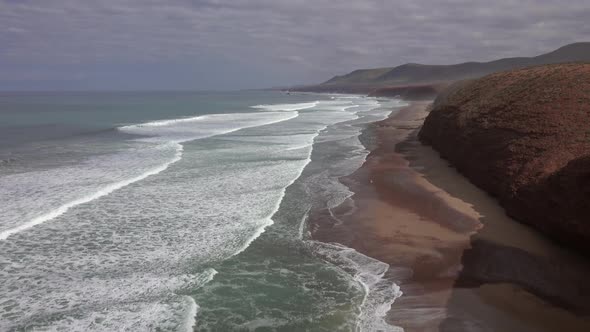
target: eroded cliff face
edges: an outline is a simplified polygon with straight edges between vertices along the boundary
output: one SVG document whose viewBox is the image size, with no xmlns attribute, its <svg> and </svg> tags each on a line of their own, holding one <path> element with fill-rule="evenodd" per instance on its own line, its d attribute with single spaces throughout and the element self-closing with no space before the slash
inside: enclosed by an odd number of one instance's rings
<svg viewBox="0 0 590 332">
<path fill-rule="evenodd" d="M 541 66 L 493 74 L 473 81 L 463 82 L 448 89 L 438 97 L 419 134 L 420 141 L 431 146 L 474 183 L 497 198 L 509 215 L 542 231 L 559 241 L 583 250 L 585 254 L 590 254 L 590 63 Z"/>
</svg>

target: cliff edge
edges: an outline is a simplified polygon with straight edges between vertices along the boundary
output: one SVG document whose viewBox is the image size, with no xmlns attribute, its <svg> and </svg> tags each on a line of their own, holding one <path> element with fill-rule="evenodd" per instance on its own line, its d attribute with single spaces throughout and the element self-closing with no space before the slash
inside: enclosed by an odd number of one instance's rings
<svg viewBox="0 0 590 332">
<path fill-rule="evenodd" d="M 582 250 L 586 255 L 590 255 L 590 63 L 571 63 L 534 67 L 493 74 L 474 80 L 461 82 L 450 87 L 437 98 L 419 134 L 420 141 L 430 145 L 475 184 L 497 198 L 510 216 L 534 227 L 562 243 Z"/>
</svg>

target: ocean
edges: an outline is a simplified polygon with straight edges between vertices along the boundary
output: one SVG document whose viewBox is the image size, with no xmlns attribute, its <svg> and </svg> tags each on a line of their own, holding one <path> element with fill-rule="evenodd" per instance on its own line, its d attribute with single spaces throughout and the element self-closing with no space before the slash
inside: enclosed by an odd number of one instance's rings
<svg viewBox="0 0 590 332">
<path fill-rule="evenodd" d="M 399 100 L 346 95 L 292 94 L 264 91 L 236 92 L 94 92 L 0 93 L 0 320 L 0 331 L 399 331 L 382 320 L 393 301 L 401 294 L 396 284 L 383 277 L 389 266 L 341 245 L 314 241 L 308 232 L 307 216 L 312 209 L 332 209 L 349 200 L 352 194 L 338 179 L 358 169 L 369 152 L 358 139 L 366 124 L 383 119 L 405 104 Z"/>
</svg>

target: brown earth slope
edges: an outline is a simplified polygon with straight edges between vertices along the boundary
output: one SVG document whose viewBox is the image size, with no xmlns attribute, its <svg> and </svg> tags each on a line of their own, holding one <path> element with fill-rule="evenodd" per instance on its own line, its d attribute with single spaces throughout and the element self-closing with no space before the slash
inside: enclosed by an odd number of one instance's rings
<svg viewBox="0 0 590 332">
<path fill-rule="evenodd" d="M 582 250 L 586 254 L 590 254 L 590 64 L 570 64 L 548 65 L 493 74 L 452 87 L 438 97 L 419 134 L 421 141 L 432 146 L 475 184 L 497 198 L 508 214 L 518 220 L 531 225 L 557 240 Z"/>
</svg>

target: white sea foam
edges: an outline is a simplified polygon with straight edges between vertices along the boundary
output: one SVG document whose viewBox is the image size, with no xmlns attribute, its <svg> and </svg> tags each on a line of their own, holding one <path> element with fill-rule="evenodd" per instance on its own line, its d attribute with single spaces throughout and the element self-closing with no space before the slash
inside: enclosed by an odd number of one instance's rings
<svg viewBox="0 0 590 332">
<path fill-rule="evenodd" d="M 145 123 L 123 126 L 119 127 L 119 130 L 125 130 L 143 127 L 156 127 L 167 126 L 180 123 L 195 122 L 205 120 L 207 119 L 208 115 L 202 115 L 204 116 L 189 117 L 185 118 L 173 119 L 159 120 Z"/>
<path fill-rule="evenodd" d="M 122 275 L 117 278 L 105 278 L 101 275 L 85 277 L 75 283 L 68 279 L 67 284 L 60 284 L 66 281 L 50 278 L 45 281 L 51 289 L 60 289 L 67 286 L 67 293 L 49 292 L 43 296 L 43 301 L 39 302 L 29 289 L 15 289 L 2 294 L 4 299 L 19 296 L 18 306 L 26 306 L 27 310 L 21 313 L 20 319 L 27 320 L 40 313 L 53 313 L 54 319 L 47 321 L 42 321 L 26 324 L 34 331 L 139 331 L 156 330 L 191 331 L 195 325 L 198 306 L 191 296 L 176 294 L 186 289 L 193 291 L 202 287 L 213 279 L 217 272 L 213 269 L 207 269 L 201 273 L 170 276 L 165 276 L 144 271 L 140 274 Z M 8 321 L 1 321 L 0 330 L 21 330 L 4 324 Z M 4 302 L 0 306 L 7 314 L 12 311 L 11 305 Z M 6 277 L 5 281 L 13 285 L 14 278 Z M 80 277 L 70 273 L 70 278 Z M 37 287 L 33 281 L 29 287 Z M 78 310 L 80 307 L 88 309 L 82 311 Z"/>
<path fill-rule="evenodd" d="M 183 119 L 163 120 L 134 125 L 124 126 L 119 128 L 121 131 L 133 134 L 151 136 L 143 141 L 172 141 L 180 143 L 193 140 L 231 133 L 242 129 L 272 124 L 279 122 L 290 120 L 297 117 L 298 113 L 294 111 L 287 112 L 245 113 L 219 114 L 204 115 L 197 117 Z"/>
<path fill-rule="evenodd" d="M 313 241 L 309 241 L 318 256 L 339 267 L 351 275 L 353 280 L 361 285 L 364 290 L 364 297 L 359 308 L 360 312 L 357 321 L 357 329 L 361 332 L 371 332 L 375 331 L 390 332 L 403 332 L 402 328 L 388 324 L 384 319 L 392 304 L 398 297 L 403 296 L 399 286 L 392 281 L 384 277 L 389 268 L 389 265 L 360 253 L 355 250 L 336 243 L 324 243 Z"/>
<path fill-rule="evenodd" d="M 308 141 L 303 145 L 296 145 L 290 148 L 287 148 L 286 151 L 297 150 L 305 148 L 308 148 L 307 155 L 305 161 L 299 166 L 299 170 L 297 173 L 287 185 L 283 187 L 280 197 L 276 202 L 274 207 L 272 211 L 269 215 L 265 222 L 249 240 L 245 243 L 243 247 L 238 250 L 234 255 L 238 254 L 247 248 L 251 243 L 253 241 L 261 235 L 267 227 L 273 224 L 272 216 L 278 211 L 283 200 L 285 196 L 286 189 L 294 183 L 301 175 L 305 168 L 311 161 L 311 156 L 313 149 L 313 142 L 320 132 L 326 129 L 327 125 L 316 129 L 316 133 L 308 136 L 304 138 Z"/>
<path fill-rule="evenodd" d="M 193 324 L 195 304 L 187 298 L 178 298 L 174 293 L 185 288 L 194 290 L 195 284 L 190 277 L 169 276 L 170 271 L 181 270 L 185 261 L 195 264 L 224 260 L 245 250 L 272 222 L 271 218 L 279 208 L 287 187 L 297 179 L 309 161 L 312 140 L 326 124 L 306 122 L 278 125 L 283 122 L 297 118 L 297 112 L 260 112 L 254 113 L 209 116 L 183 121 L 162 121 L 120 128 L 125 133 L 141 135 L 112 156 L 96 157 L 86 162 L 61 169 L 1 178 L 0 195 L 26 198 L 11 207 L 43 203 L 42 197 L 54 204 L 60 196 L 43 193 L 63 193 L 63 197 L 75 196 L 57 211 L 26 225 L 30 227 L 54 217 L 57 221 L 21 237 L 10 237 L 8 241 L 0 241 L 0 251 L 7 253 L 0 276 L 4 283 L 0 288 L 0 297 L 12 300 L 0 304 L 0 311 L 6 311 L 7 319 L 0 326 L 7 329 L 23 326 L 35 316 L 59 315 L 65 310 L 77 313 L 66 319 L 53 319 L 47 329 L 60 328 L 70 330 L 142 330 L 152 326 L 176 330 L 174 322 L 184 322 L 182 330 Z M 185 147 L 183 158 L 179 155 L 184 142 L 216 135 L 220 138 L 204 145 L 193 143 L 188 154 Z M 161 173 L 163 160 L 167 168 L 173 162 L 180 164 L 173 173 Z M 45 294 L 42 308 L 30 300 L 39 294 Z M 85 190 L 97 188 L 95 192 L 75 197 Z M 24 229 L 11 227 L 5 236 Z M 109 303 L 109 310 L 100 313 L 103 303 Z M 117 181 L 100 186 L 102 179 Z M 148 280 L 143 276 L 151 273 L 154 277 Z M 138 170 L 142 171 L 140 175 L 129 176 Z M 87 272 L 99 278 L 87 278 Z M 141 180 L 141 185 L 127 186 Z M 239 129 L 250 129 L 239 134 Z M 170 284 L 169 279 L 180 281 Z"/>
<path fill-rule="evenodd" d="M 183 330 L 187 332 L 193 332 L 197 322 L 198 305 L 195 301 L 191 296 L 185 295 L 184 297 L 189 303 L 185 316 Z M 197 286 L 201 287 L 213 280 L 213 279 L 218 272 L 213 269 L 209 269 L 205 271 L 203 281 Z"/>
<path fill-rule="evenodd" d="M 303 145 L 295 146 L 286 148 L 286 150 L 296 150 L 306 148 L 308 148 L 312 146 L 312 144 L 305 144 Z"/>
<path fill-rule="evenodd" d="M 277 104 L 263 105 L 259 105 L 251 106 L 251 108 L 258 109 L 265 111 L 295 111 L 313 108 L 317 106 L 321 102 L 317 101 L 315 102 L 307 103 L 285 104 Z"/>
<path fill-rule="evenodd" d="M 298 233 L 298 237 L 300 240 L 304 240 L 309 233 L 309 230 L 307 234 L 306 235 L 307 226 L 307 222 L 309 214 L 310 210 L 311 212 L 311 207 L 307 209 L 307 210 L 303 216 L 299 223 Z"/>
<path fill-rule="evenodd" d="M 78 194 L 78 197 L 71 197 L 69 201 L 64 201 L 65 195 L 60 203 L 58 197 L 48 201 L 48 206 L 38 206 L 40 202 L 34 202 L 35 210 L 47 210 L 25 222 L 19 222 L 22 218 L 22 214 L 18 210 L 27 209 L 32 197 L 25 193 L 17 193 L 27 187 L 22 188 L 23 181 L 18 175 L 13 182 L 11 177 L 0 178 L 0 186 L 7 188 L 14 188 L 14 190 L 0 191 L 0 197 L 6 196 L 11 198 L 17 211 L 3 211 L 0 220 L 0 240 L 5 240 L 10 236 L 55 218 L 63 214 L 73 207 L 84 204 L 109 194 L 116 190 L 166 170 L 171 165 L 182 158 L 182 142 L 225 134 L 252 127 L 267 125 L 289 120 L 298 116 L 297 112 L 270 112 L 262 113 L 215 114 L 185 119 L 162 120 L 142 124 L 119 127 L 119 130 L 129 133 L 150 136 L 141 140 L 145 142 L 159 143 L 153 147 L 142 147 L 156 151 L 169 148 L 175 151 L 172 157 L 164 157 L 158 161 L 150 168 L 144 169 L 140 166 L 135 169 L 127 169 L 118 181 L 107 183 L 99 183 L 101 179 L 111 173 L 116 171 L 117 164 L 112 164 L 112 157 L 104 166 L 104 174 L 96 173 L 97 177 L 95 187 L 89 187 L 85 182 L 73 195 Z M 79 167 L 75 170 L 52 170 L 58 176 L 57 180 L 63 181 L 62 186 L 75 186 L 77 181 L 75 177 L 79 172 L 84 178 L 97 168 L 93 164 L 101 164 L 97 161 L 90 161 L 87 168 Z M 35 192 L 40 192 L 48 172 L 44 172 L 39 175 L 40 179 L 36 180 L 34 174 L 25 174 L 21 177 L 28 177 Z M 65 190 L 53 185 L 47 188 L 45 195 L 51 197 Z M 15 199 L 22 200 L 22 208 Z M 68 188 L 66 192 L 71 192 L 72 188 Z M 5 221 L 2 218 L 13 218 Z M 49 205 L 57 203 L 57 207 Z M 2 231 L 1 226 L 7 227 Z"/>
<path fill-rule="evenodd" d="M 0 216 L 13 218 L 23 211 L 33 211 L 26 217 L 31 221 L 48 214 L 32 215 L 36 211 L 59 210 L 53 221 L 26 232 L 26 236 L 12 236 L 6 241 L 0 241 L 0 280 L 0 297 L 9 301 L 0 302 L 0 311 L 4 312 L 0 330 L 16 329 L 31 323 L 40 330 L 120 330 L 134 331 L 158 328 L 162 330 L 191 330 L 199 320 L 198 305 L 188 294 L 210 281 L 216 271 L 195 268 L 224 260 L 247 249 L 269 226 L 285 195 L 286 190 L 301 174 L 310 161 L 314 141 L 325 128 L 335 123 L 354 120 L 365 109 L 343 101 L 317 103 L 318 111 L 301 112 L 281 110 L 207 116 L 159 121 L 121 127 L 119 131 L 140 136 L 118 147 L 114 153 L 103 156 L 94 156 L 77 164 L 40 172 L 32 172 L 0 178 L 0 201 L 15 197 L 25 197 L 20 201 L 12 199 L 19 212 L 12 212 L 0 205 Z M 5 232 L 20 226 L 0 219 L 0 231 Z M 173 171 L 162 172 L 173 164 Z M 298 231 L 303 235 L 303 225 Z"/>
<path fill-rule="evenodd" d="M 362 145 L 358 138 L 360 131 L 359 125 L 384 119 L 391 113 L 391 107 L 402 106 L 396 100 L 386 102 L 382 109 L 382 103 L 374 99 L 355 96 L 337 96 L 333 100 L 363 100 L 353 108 L 347 108 L 341 110 L 352 112 L 357 115 L 357 120 L 350 121 L 332 126 L 316 139 L 316 143 L 329 143 L 330 146 L 336 144 L 346 148 L 350 156 L 345 160 L 327 165 L 323 171 L 313 175 L 307 180 L 312 192 L 319 191 L 319 195 L 326 200 L 326 207 L 334 219 L 338 221 L 339 216 L 346 215 L 355 210 L 354 202 L 348 199 L 354 194 L 338 180 L 342 177 L 349 174 L 360 167 L 364 162 L 369 151 Z M 359 284 L 364 291 L 364 296 L 359 308 L 359 313 L 356 325 L 356 330 L 370 332 L 376 331 L 391 332 L 404 331 L 400 327 L 389 325 L 385 320 L 386 315 L 395 299 L 402 295 L 398 285 L 386 276 L 389 269 L 389 265 L 359 253 L 353 249 L 334 243 L 329 244 L 309 241 L 316 254 L 329 262 L 346 271 L 354 282 Z M 341 207 L 345 201 L 351 204 L 348 212 L 340 211 L 337 217 L 332 211 L 337 207 Z M 305 225 L 303 220 L 300 225 Z"/>
<path fill-rule="evenodd" d="M 198 306 L 194 299 L 193 298 L 189 296 L 185 296 L 185 299 L 190 303 L 188 308 L 184 322 L 183 330 L 187 332 L 191 332 L 194 331 L 194 327 L 196 326 L 196 319 L 198 311 Z"/>
<path fill-rule="evenodd" d="M 242 252 L 247 249 L 254 240 L 260 236 L 264 232 L 266 228 L 274 223 L 272 216 L 278 211 L 283 200 L 285 196 L 286 189 L 291 185 L 299 178 L 303 171 L 305 167 L 312 159 L 308 158 L 301 168 L 297 175 L 293 179 L 289 184 L 282 189 L 280 197 L 277 201 L 272 211 L 269 215 L 255 232 L 245 241 L 243 245 L 234 252 L 232 256 L 234 256 Z M 310 153 L 311 155 L 311 148 Z"/>
<path fill-rule="evenodd" d="M 16 227 L 5 230 L 0 233 L 0 240 L 5 240 L 10 236 L 55 218 L 63 214 L 73 207 L 82 204 L 89 202 L 101 197 L 109 194 L 118 189 L 122 188 L 135 182 L 140 181 L 148 177 L 159 173 L 167 169 L 172 164 L 180 160 L 182 153 L 182 145 L 176 143 L 172 143 L 176 152 L 174 158 L 165 162 L 161 165 L 155 168 L 146 171 L 138 176 L 118 182 L 110 184 L 99 189 L 95 192 L 89 195 L 71 201 L 57 208 Z"/>
</svg>

